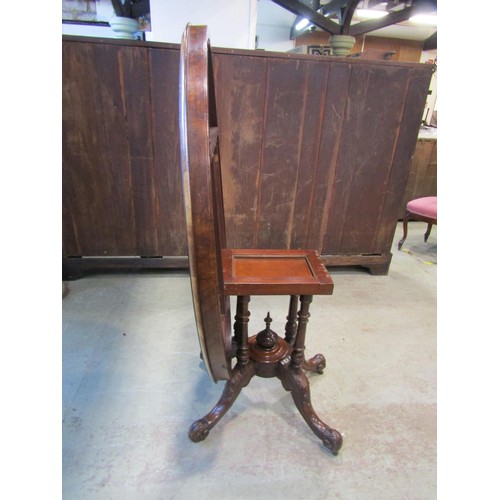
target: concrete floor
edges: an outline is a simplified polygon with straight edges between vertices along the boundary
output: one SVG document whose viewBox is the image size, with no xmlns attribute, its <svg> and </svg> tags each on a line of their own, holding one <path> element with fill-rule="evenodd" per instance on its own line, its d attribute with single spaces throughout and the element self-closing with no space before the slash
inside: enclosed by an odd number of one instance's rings
<svg viewBox="0 0 500 500">
<path fill-rule="evenodd" d="M 121 500 L 178 499 L 334 499 L 436 499 L 436 318 L 437 226 L 426 243 L 422 242 L 426 224 L 412 221 L 407 241 L 400 253 L 394 244 L 392 265 L 388 276 L 374 276 L 357 268 L 331 268 L 336 287 L 332 296 L 316 296 L 311 307 L 306 354 L 324 353 L 328 363 L 323 375 L 310 374 L 312 402 L 319 417 L 343 434 L 344 445 L 337 457 L 329 454 L 311 432 L 277 379 L 254 378 L 226 415 L 203 443 L 193 444 L 186 435 L 190 424 L 210 410 L 221 394 L 223 383 L 213 384 L 201 364 L 194 323 L 188 272 L 98 275 L 67 283 L 63 304 L 63 498 L 68 500 L 89 499 Z M 252 297 L 250 331 L 253 335 L 264 327 L 263 317 L 270 310 L 275 331 L 283 331 L 287 309 L 287 297 Z M 394 240 L 399 239 L 403 231 L 399 223 Z"/>
</svg>

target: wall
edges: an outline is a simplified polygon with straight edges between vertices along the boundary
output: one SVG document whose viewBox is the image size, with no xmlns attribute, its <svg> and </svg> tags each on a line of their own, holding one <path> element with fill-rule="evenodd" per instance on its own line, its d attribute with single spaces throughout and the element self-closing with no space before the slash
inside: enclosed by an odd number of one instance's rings
<svg viewBox="0 0 500 500">
<path fill-rule="evenodd" d="M 94 2 L 87 2 L 80 0 L 62 0 L 62 19 L 84 22 L 100 23 L 107 23 L 114 13 L 111 0 L 101 0 Z M 98 37 L 115 37 L 110 27 L 97 24 L 68 24 L 62 23 L 62 34 Z"/>
<path fill-rule="evenodd" d="M 357 37 L 357 42 L 353 49 L 353 53 L 365 51 L 370 49 L 385 50 L 388 52 L 394 51 L 395 53 L 390 60 L 406 62 L 420 62 L 421 53 L 424 41 L 392 38 L 384 37 L 371 36 L 368 34 Z"/>
<path fill-rule="evenodd" d="M 423 41 L 371 36 L 368 34 L 356 36 L 356 43 L 349 53 L 353 54 L 371 49 L 380 50 L 384 50 L 388 52 L 395 51 L 395 53 L 390 59 L 394 61 L 409 62 L 420 62 L 423 44 Z M 296 47 L 304 45 L 328 45 L 329 34 L 322 31 L 316 31 L 297 38 L 295 42 Z"/>
<path fill-rule="evenodd" d="M 256 26 L 256 30 L 258 41 L 256 48 L 265 50 L 286 52 L 294 48 L 294 40 L 290 40 L 290 28 L 297 17 L 292 13 L 269 0 L 258 0 Z"/>
<path fill-rule="evenodd" d="M 287 28 L 265 25 L 257 25 L 258 33 L 258 45 L 256 48 L 265 50 L 286 52 L 294 48 L 294 40 L 289 40 L 290 28 L 286 27 Z"/>
<path fill-rule="evenodd" d="M 173 43 L 180 43 L 182 34 L 187 23 L 208 25 L 212 46 L 248 49 L 254 49 L 258 0 L 183 0 L 182 2 L 170 0 L 150 0 L 151 20 L 151 31 L 146 31 L 145 40 L 150 41 Z M 108 22 L 113 13 L 112 5 L 110 0 L 99 0 L 95 3 L 78 0 L 63 0 L 62 9 L 62 18 L 80 21 L 103 22 Z M 114 38 L 113 32 L 109 27 L 100 25 L 62 24 L 62 34 Z"/>
<path fill-rule="evenodd" d="M 212 46 L 248 49 L 255 49 L 255 35 L 257 0 L 190 0 L 177 1 L 169 0 L 150 0 L 151 14 L 151 32 L 146 34 L 146 40 L 151 41 L 175 43 L 180 43 L 182 34 L 187 23 L 208 25 Z"/>
<path fill-rule="evenodd" d="M 425 63 L 432 63 L 432 60 L 436 65 L 436 70 L 433 74 L 431 81 L 430 88 L 429 86 L 430 93 L 427 98 L 426 107 L 424 111 L 424 119 L 427 125 L 428 124 L 434 123 L 433 116 L 433 113 L 436 113 L 435 117 L 437 120 L 437 51 L 436 49 L 431 50 L 423 51 L 422 53 L 420 62 Z"/>
</svg>

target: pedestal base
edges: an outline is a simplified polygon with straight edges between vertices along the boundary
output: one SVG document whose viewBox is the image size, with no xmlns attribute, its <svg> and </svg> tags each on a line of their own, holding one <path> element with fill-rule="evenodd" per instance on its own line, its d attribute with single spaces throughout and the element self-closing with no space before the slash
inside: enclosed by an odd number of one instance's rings
<svg viewBox="0 0 500 500">
<path fill-rule="evenodd" d="M 342 436 L 338 431 L 330 427 L 319 418 L 312 405 L 311 400 L 309 382 L 302 368 L 295 368 L 291 366 L 290 357 L 286 357 L 279 362 L 266 363 L 257 362 L 251 359 L 246 365 L 237 364 L 233 370 L 231 378 L 227 381 L 221 397 L 212 410 L 206 415 L 192 424 L 189 430 L 189 438 L 194 442 L 203 441 L 208 435 L 210 431 L 221 419 L 233 404 L 242 390 L 250 381 L 254 375 L 262 376 L 258 373 L 264 373 L 267 379 L 271 370 L 275 372 L 275 376 L 279 378 L 285 390 L 291 392 L 294 403 L 302 416 L 315 435 L 320 439 L 326 448 L 336 455 L 342 446 Z"/>
<path fill-rule="evenodd" d="M 340 433 L 323 422 L 316 413 L 311 403 L 310 386 L 304 370 L 321 373 L 327 364 L 322 354 L 318 354 L 307 361 L 304 357 L 304 348 L 305 330 L 309 315 L 308 309 L 312 296 L 301 296 L 301 308 L 298 314 L 298 329 L 293 318 L 297 313 L 297 297 L 292 295 L 287 326 L 287 340 L 280 337 L 270 329 L 271 320 L 268 313 L 266 320 L 266 329 L 248 340 L 246 330 L 249 316 L 248 307 L 249 297 L 238 297 L 238 302 L 235 329 L 237 362 L 231 373 L 230 379 L 226 383 L 221 398 L 209 413 L 192 424 L 189 430 L 189 438 L 194 442 L 199 442 L 205 439 L 211 430 L 220 420 L 233 404 L 241 391 L 255 375 L 266 378 L 277 377 L 285 390 L 291 392 L 294 403 L 311 430 L 333 454 L 337 454 L 342 445 L 342 437 Z"/>
</svg>

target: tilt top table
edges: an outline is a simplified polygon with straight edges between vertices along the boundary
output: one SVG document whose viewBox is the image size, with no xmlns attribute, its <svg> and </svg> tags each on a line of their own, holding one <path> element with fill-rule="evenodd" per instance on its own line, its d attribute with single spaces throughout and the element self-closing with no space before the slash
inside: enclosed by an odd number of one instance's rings
<svg viewBox="0 0 500 500">
<path fill-rule="evenodd" d="M 336 454 L 342 446 L 342 437 L 340 433 L 323 422 L 314 411 L 311 401 L 309 383 L 304 371 L 322 373 L 326 363 L 323 355 L 319 354 L 308 360 L 304 355 L 306 331 L 313 294 L 330 295 L 333 291 L 333 281 L 319 258 L 317 251 L 303 250 L 230 249 L 226 247 L 224 212 L 215 96 L 210 45 L 206 26 L 187 25 L 182 39 L 180 61 L 179 118 L 181 161 L 191 283 L 196 324 L 202 357 L 213 381 L 226 380 L 221 398 L 208 414 L 193 423 L 189 431 L 190 440 L 197 442 L 203 440 L 232 405 L 241 391 L 254 376 L 279 378 L 285 390 L 290 391 L 295 405 L 311 429 L 331 452 Z M 265 328 L 257 334 L 249 338 L 248 331 L 250 313 L 249 304 L 252 295 L 286 295 L 290 297 L 284 336 L 280 337 L 270 326 L 272 321 L 269 312 L 265 320 Z M 231 329 L 230 296 L 237 296 L 235 322 Z M 237 363 L 232 367 L 234 356 Z"/>
</svg>

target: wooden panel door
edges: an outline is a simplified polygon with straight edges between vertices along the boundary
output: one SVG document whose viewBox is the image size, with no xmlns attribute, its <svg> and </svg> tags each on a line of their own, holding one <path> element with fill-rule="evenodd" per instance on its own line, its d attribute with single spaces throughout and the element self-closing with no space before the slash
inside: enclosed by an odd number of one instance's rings
<svg viewBox="0 0 500 500">
<path fill-rule="evenodd" d="M 381 253 L 375 247 L 379 225 L 388 189 L 389 178 L 399 135 L 399 129 L 409 76 L 404 68 L 391 67 L 381 71 L 375 71 L 369 65 L 352 67 L 340 148 L 331 205 L 329 207 L 329 219 L 322 253 L 335 254 L 348 254 L 359 253 L 364 254 Z"/>
<path fill-rule="evenodd" d="M 147 50 L 140 48 L 90 44 L 63 44 L 63 207 L 64 253 L 68 255 L 139 255 L 156 251 L 157 245 L 157 220 L 151 217 L 155 200 L 155 187 L 153 171 L 153 158 L 149 87 L 147 78 L 148 70 Z"/>
</svg>

